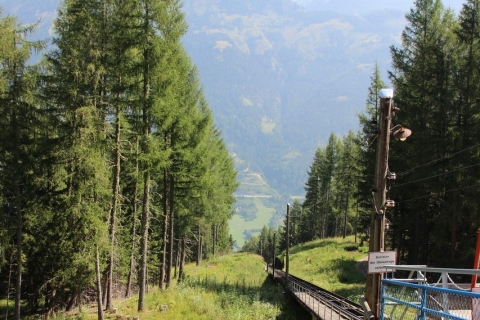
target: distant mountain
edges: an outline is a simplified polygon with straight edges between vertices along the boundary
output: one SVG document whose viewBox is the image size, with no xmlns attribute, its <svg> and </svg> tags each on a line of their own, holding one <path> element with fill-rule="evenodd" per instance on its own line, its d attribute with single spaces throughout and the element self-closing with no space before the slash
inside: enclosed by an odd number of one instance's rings
<svg viewBox="0 0 480 320">
<path fill-rule="evenodd" d="M 399 10 L 362 11 L 361 1 L 343 0 L 298 0 L 301 4 L 288 0 L 184 0 L 184 9 L 189 30 L 183 41 L 185 48 L 198 68 L 205 94 L 223 136 L 236 160 L 241 186 L 236 194 L 244 201 L 253 198 L 269 199 L 269 206 L 277 209 L 270 221 L 274 225 L 281 219 L 286 202 L 292 196 L 302 196 L 307 175 L 316 147 L 325 145 L 331 132 L 341 135 L 358 128 L 357 114 L 364 109 L 369 81 L 376 60 L 385 74 L 390 65 L 389 45 L 399 44 L 400 34 L 405 25 L 404 12 Z M 37 38 L 47 38 L 51 32 L 51 22 L 56 14 L 59 0 L 0 0 L 0 6 L 5 8 L 5 12 L 18 16 L 21 22 L 34 22 L 42 18 Z M 244 217 L 252 213 L 238 212 Z M 389 0 L 394 4 L 404 0 Z"/>
<path fill-rule="evenodd" d="M 363 110 L 370 78 L 376 59 L 385 71 L 390 64 L 389 45 L 398 44 L 400 34 L 405 24 L 403 12 L 394 10 L 374 13 L 367 16 L 350 16 L 332 12 L 317 12 L 309 11 L 289 0 L 248 1 L 228 0 L 187 0 L 184 7 L 190 28 L 184 40 L 185 47 L 198 67 L 207 98 L 214 113 L 216 120 L 232 150 L 241 159 L 240 163 L 250 170 L 261 173 L 272 187 L 284 195 L 302 195 L 307 171 L 317 146 L 325 144 L 331 131 L 341 135 L 358 128 L 357 112 Z"/>
</svg>

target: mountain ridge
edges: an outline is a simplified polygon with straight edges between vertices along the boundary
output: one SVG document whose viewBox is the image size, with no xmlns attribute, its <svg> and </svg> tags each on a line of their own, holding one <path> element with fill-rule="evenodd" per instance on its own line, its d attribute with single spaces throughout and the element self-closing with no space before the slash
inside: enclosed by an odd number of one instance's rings
<svg viewBox="0 0 480 320">
<path fill-rule="evenodd" d="M 364 109 L 369 81 L 376 60 L 384 75 L 390 64 L 389 45 L 399 45 L 401 31 L 405 24 L 404 13 L 398 10 L 384 10 L 366 15 L 350 15 L 337 12 L 309 10 L 290 0 L 268 0 L 260 2 L 252 0 L 186 0 L 183 8 L 189 29 L 183 40 L 184 47 L 198 69 L 205 96 L 213 112 L 216 123 L 235 161 L 241 185 L 236 195 L 252 197 L 260 195 L 268 197 L 268 207 L 276 209 L 269 222 L 273 227 L 282 220 L 285 205 L 292 197 L 304 195 L 304 184 L 316 148 L 325 145 L 331 132 L 340 136 L 358 128 L 357 114 Z M 58 6 L 59 0 L 46 0 L 41 3 L 22 0 L 13 3 L 0 0 L 0 6 L 5 7 L 5 13 L 17 14 L 21 23 L 34 22 L 44 16 L 37 38 L 51 37 L 51 23 Z M 242 198 L 237 208 L 238 214 L 246 220 L 254 218 L 252 206 L 244 202 L 252 198 Z"/>
</svg>

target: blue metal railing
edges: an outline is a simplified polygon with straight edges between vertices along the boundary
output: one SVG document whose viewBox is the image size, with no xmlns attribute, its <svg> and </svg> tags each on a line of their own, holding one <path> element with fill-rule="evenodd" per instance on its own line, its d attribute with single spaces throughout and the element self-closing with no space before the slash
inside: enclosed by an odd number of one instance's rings
<svg viewBox="0 0 480 320">
<path fill-rule="evenodd" d="M 416 284 L 403 281 L 388 279 L 383 279 L 381 287 L 381 296 L 380 319 L 403 319 L 422 320 L 432 318 L 437 318 L 457 320 L 476 319 L 478 316 L 474 309 L 477 305 L 480 313 L 480 293 L 465 291 L 454 289 L 442 288 L 421 284 Z M 401 310 L 395 309 L 400 306 L 404 308 Z"/>
</svg>

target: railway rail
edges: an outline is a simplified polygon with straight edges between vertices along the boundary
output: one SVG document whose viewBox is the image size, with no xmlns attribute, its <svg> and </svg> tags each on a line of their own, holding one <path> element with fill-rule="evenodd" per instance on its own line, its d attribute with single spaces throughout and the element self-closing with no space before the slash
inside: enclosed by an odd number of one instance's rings
<svg viewBox="0 0 480 320">
<path fill-rule="evenodd" d="M 360 305 L 341 296 L 317 286 L 302 279 L 289 274 L 287 282 L 285 271 L 275 270 L 274 279 L 282 283 L 284 286 L 296 299 L 300 303 L 316 318 L 326 320 L 343 320 L 347 319 L 358 320 L 362 320 L 364 316 L 363 308 Z"/>
</svg>

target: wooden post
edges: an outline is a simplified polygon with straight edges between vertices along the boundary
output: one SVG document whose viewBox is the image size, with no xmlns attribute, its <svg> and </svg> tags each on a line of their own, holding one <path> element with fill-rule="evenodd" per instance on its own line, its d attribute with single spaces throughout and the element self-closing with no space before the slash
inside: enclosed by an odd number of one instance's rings
<svg viewBox="0 0 480 320">
<path fill-rule="evenodd" d="M 477 232 L 477 243 L 474 261 L 474 264 L 473 269 L 479 269 L 480 259 L 480 229 L 478 229 Z M 477 275 L 472 275 L 471 288 L 472 289 L 476 287 L 477 277 Z"/>
<path fill-rule="evenodd" d="M 285 269 L 286 278 L 285 280 L 287 290 L 288 288 L 289 266 L 289 256 L 290 236 L 290 204 L 287 204 L 286 223 L 286 256 Z"/>
<path fill-rule="evenodd" d="M 276 232 L 274 232 L 273 237 L 273 258 L 272 256 L 273 261 L 272 268 L 272 274 L 274 280 L 275 278 L 275 253 L 276 237 Z"/>
<path fill-rule="evenodd" d="M 380 96 L 379 127 L 376 162 L 375 171 L 375 188 L 374 192 L 375 206 L 371 216 L 369 252 L 377 252 L 384 251 L 385 247 L 384 238 L 385 227 L 386 199 L 386 183 L 388 168 L 388 159 L 390 136 L 391 115 L 393 91 L 383 89 Z M 376 274 L 368 274 L 367 278 L 366 297 L 368 304 L 375 318 L 379 319 L 380 291 L 381 281 L 384 275 L 381 272 Z"/>
</svg>

